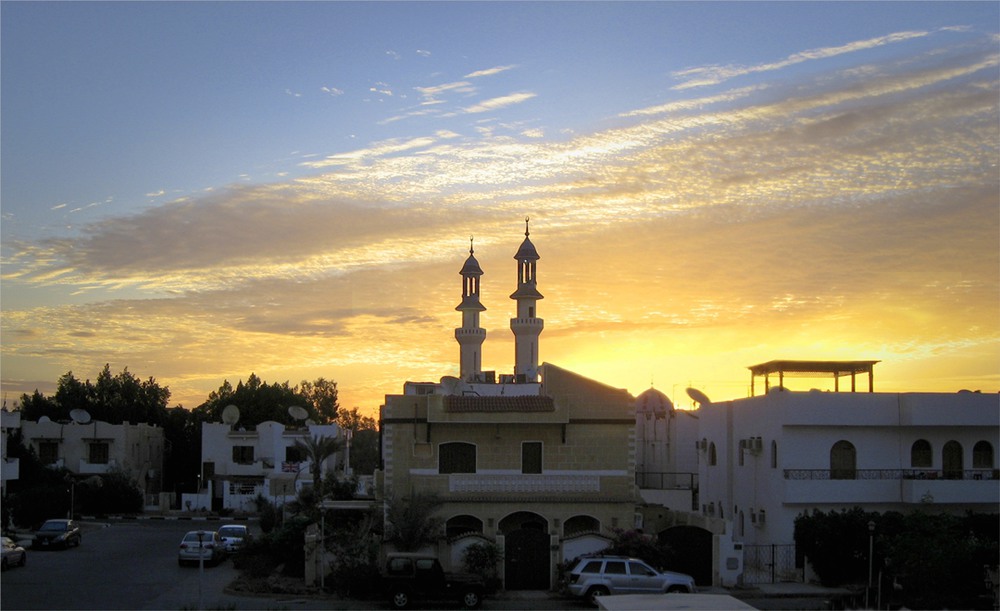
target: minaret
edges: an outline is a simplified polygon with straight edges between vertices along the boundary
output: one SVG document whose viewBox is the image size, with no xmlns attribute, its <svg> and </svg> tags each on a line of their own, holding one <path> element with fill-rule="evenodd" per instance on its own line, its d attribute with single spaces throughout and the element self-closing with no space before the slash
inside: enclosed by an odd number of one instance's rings
<svg viewBox="0 0 1000 611">
<path fill-rule="evenodd" d="M 469 256 L 460 272 L 463 278 L 463 290 L 462 301 L 455 309 L 462 312 L 462 328 L 455 328 L 455 336 L 460 346 L 460 378 L 465 381 L 470 382 L 474 381 L 481 372 L 482 362 L 482 347 L 486 334 L 486 330 L 480 327 L 479 314 L 487 309 L 480 303 L 480 278 L 484 273 L 475 257 L 471 236 Z"/>
<path fill-rule="evenodd" d="M 517 290 L 509 296 L 517 302 L 517 317 L 511 319 L 510 326 L 515 338 L 515 379 L 519 382 L 537 382 L 538 370 L 538 338 L 543 329 L 544 321 L 536 316 L 536 302 L 544 297 L 536 290 L 536 261 L 540 258 L 534 246 L 529 239 L 528 218 L 525 218 L 525 238 L 515 256 L 518 266 L 518 279 Z"/>
</svg>

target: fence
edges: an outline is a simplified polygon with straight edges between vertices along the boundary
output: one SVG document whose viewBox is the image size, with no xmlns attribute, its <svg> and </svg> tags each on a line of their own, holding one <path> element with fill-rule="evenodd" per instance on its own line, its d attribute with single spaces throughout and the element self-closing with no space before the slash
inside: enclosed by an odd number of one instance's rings
<svg viewBox="0 0 1000 611">
<path fill-rule="evenodd" d="M 796 556 L 794 544 L 744 545 L 743 583 L 747 585 L 765 584 L 792 581 L 798 582 L 802 580 L 800 572 L 795 565 Z"/>
</svg>

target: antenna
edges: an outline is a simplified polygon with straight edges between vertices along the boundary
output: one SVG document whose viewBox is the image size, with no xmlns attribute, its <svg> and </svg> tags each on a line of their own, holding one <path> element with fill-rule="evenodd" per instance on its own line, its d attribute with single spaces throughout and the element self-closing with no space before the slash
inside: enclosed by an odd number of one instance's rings
<svg viewBox="0 0 1000 611">
<path fill-rule="evenodd" d="M 309 413 L 306 409 L 299 406 L 289 406 L 287 411 L 291 417 L 295 420 L 300 421 L 304 421 L 309 417 Z"/>
<path fill-rule="evenodd" d="M 701 406 L 705 406 L 711 403 L 710 399 L 701 391 L 694 388 L 690 387 L 686 389 L 686 391 L 689 397 Z"/>
<path fill-rule="evenodd" d="M 240 413 L 239 409 L 236 405 L 230 404 L 225 407 L 222 412 L 222 422 L 229 425 L 235 425 L 240 419 Z"/>
<path fill-rule="evenodd" d="M 91 415 L 85 410 L 80 408 L 71 410 L 70 415 L 71 419 L 76 423 L 81 424 L 88 424 L 91 420 Z"/>
</svg>

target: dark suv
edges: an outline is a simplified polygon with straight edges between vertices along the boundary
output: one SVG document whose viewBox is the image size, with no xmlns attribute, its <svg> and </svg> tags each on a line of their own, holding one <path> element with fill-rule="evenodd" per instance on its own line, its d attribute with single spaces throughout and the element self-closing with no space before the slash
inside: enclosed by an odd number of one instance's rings
<svg viewBox="0 0 1000 611">
<path fill-rule="evenodd" d="M 435 603 L 448 602 L 458 603 L 469 609 L 475 609 L 481 605 L 485 590 L 484 580 L 477 575 L 444 572 L 438 559 L 434 555 L 394 553 L 388 555 L 382 578 L 382 587 L 394 608 L 403 609 L 418 601 Z"/>
</svg>

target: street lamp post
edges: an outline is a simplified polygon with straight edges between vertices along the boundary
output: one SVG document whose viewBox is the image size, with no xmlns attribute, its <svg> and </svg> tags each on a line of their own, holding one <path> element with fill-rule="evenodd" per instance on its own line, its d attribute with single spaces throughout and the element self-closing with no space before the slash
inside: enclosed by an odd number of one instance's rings
<svg viewBox="0 0 1000 611">
<path fill-rule="evenodd" d="M 199 567 L 198 590 L 198 608 L 199 610 L 203 609 L 203 595 L 202 584 L 204 573 L 203 539 L 206 533 L 199 530 L 197 534 L 199 545 Z"/>
<path fill-rule="evenodd" d="M 868 575 L 868 580 L 865 598 L 865 607 L 869 609 L 869 597 L 872 587 L 873 561 L 873 541 L 876 525 L 874 521 L 869 521 L 867 525 L 869 534 Z"/>
</svg>

